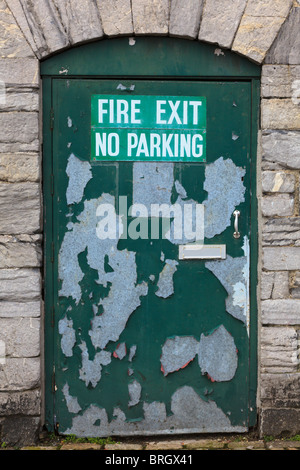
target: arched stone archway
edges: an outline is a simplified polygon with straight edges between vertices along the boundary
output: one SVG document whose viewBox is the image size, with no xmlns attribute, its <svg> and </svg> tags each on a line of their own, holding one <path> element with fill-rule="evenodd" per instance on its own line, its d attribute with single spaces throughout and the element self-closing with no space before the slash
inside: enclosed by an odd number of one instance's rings
<svg viewBox="0 0 300 470">
<path fill-rule="evenodd" d="M 41 397 L 42 385 L 40 330 L 42 319 L 42 276 L 41 177 L 40 96 L 39 61 L 55 53 L 87 41 L 119 36 L 159 35 L 199 40 L 215 44 L 222 54 L 228 49 L 262 65 L 261 110 L 261 128 L 259 138 L 259 170 L 261 174 L 258 190 L 261 212 L 260 225 L 260 288 L 258 292 L 260 302 L 260 378 L 259 401 L 260 433 L 277 434 L 283 431 L 297 432 L 299 419 L 299 357 L 300 303 L 299 296 L 300 251 L 298 239 L 299 222 L 300 116 L 300 2 L 296 0 L 231 0 L 225 4 L 219 0 L 188 0 L 183 3 L 179 0 L 0 0 L 0 27 L 2 34 L 0 65 L 0 171 L 1 211 L 4 215 L 0 223 L 1 250 L 0 255 L 0 355 L 1 401 L 10 409 L 1 415 L 2 437 L 4 441 L 16 443 L 34 441 L 43 414 Z"/>
<path fill-rule="evenodd" d="M 83 1 L 67 0 L 40 0 L 36 2 L 21 0 L 7 0 L 7 4 L 36 57 L 40 59 L 65 48 L 86 41 L 123 35 L 167 35 L 210 42 L 239 53 L 258 63 L 262 62 L 275 39 L 282 25 L 288 16 L 294 0 L 282 0 L 257 2 L 253 0 L 232 0 L 226 3 L 216 0 L 188 0 L 184 4 L 178 0 L 112 0 Z"/>
</svg>

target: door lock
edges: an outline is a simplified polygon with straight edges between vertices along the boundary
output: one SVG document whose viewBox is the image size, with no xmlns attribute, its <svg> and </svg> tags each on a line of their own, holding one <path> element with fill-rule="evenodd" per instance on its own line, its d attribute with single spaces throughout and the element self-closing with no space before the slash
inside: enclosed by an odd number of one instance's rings
<svg viewBox="0 0 300 470">
<path fill-rule="evenodd" d="M 234 230 L 235 230 L 233 235 L 236 239 L 240 238 L 240 234 L 238 230 L 238 219 L 240 215 L 240 211 L 236 210 L 235 210 L 233 214 L 235 218 L 234 223 Z"/>
</svg>

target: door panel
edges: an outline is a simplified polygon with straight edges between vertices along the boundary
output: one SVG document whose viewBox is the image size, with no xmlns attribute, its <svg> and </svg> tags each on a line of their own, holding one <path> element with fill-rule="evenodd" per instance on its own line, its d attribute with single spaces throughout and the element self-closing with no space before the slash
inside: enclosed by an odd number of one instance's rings
<svg viewBox="0 0 300 470">
<path fill-rule="evenodd" d="M 250 184 L 251 82 L 130 80 L 121 82 L 127 90 L 121 91 L 118 80 L 78 79 L 53 79 L 53 107 L 55 119 L 53 133 L 53 163 L 54 185 L 53 210 L 55 335 L 54 350 L 55 384 L 55 416 L 61 433 L 82 436 L 94 436 L 202 432 L 239 432 L 247 430 L 249 411 L 249 288 Z M 207 97 L 206 162 L 195 163 L 162 161 L 118 161 L 98 162 L 91 160 L 91 101 L 93 95 L 137 95 Z M 151 204 L 177 205 L 184 212 L 188 205 L 193 214 L 198 204 L 204 209 L 204 245 L 226 246 L 226 257 L 222 259 L 179 259 L 179 246 L 196 241 L 171 237 L 175 219 L 172 215 L 156 218 L 151 212 Z M 129 209 L 132 204 L 142 204 L 149 212 L 132 214 Z M 241 212 L 238 221 L 239 238 L 234 237 L 234 213 L 237 208 Z M 104 230 L 112 230 L 110 239 L 103 236 Z M 128 91 L 134 83 L 134 91 Z"/>
</svg>

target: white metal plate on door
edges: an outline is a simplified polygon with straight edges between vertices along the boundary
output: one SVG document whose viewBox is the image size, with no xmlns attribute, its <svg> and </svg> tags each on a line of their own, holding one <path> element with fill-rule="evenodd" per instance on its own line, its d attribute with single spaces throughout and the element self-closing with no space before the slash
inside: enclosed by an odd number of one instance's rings
<svg viewBox="0 0 300 470">
<path fill-rule="evenodd" d="M 179 245 L 179 260 L 196 259 L 226 259 L 226 245 L 203 245 L 200 244 L 196 245 Z"/>
</svg>

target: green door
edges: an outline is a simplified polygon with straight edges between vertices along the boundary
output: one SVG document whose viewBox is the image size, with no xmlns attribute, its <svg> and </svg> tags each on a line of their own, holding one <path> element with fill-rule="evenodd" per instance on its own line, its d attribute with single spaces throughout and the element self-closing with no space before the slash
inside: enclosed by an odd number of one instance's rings
<svg viewBox="0 0 300 470">
<path fill-rule="evenodd" d="M 135 435 L 199 432 L 242 432 L 248 430 L 250 411 L 250 290 L 250 166 L 252 90 L 250 81 L 144 80 L 140 79 L 120 80 L 80 79 L 66 77 L 52 80 L 52 103 L 54 122 L 52 131 L 53 183 L 52 241 L 53 245 L 53 367 L 55 384 L 53 388 L 53 420 L 60 433 L 81 436 Z M 92 103 L 96 96 L 125 98 L 165 97 L 180 101 L 182 97 L 206 98 L 205 151 L 201 161 L 171 158 L 169 154 L 152 161 L 142 146 L 138 156 L 131 157 L 121 152 L 121 158 L 116 159 L 115 143 L 111 142 L 111 155 L 101 161 L 92 156 Z M 157 217 L 149 210 L 156 204 L 182 209 L 183 225 L 191 223 L 195 213 L 204 218 L 204 239 L 197 240 L 197 232 L 191 224 L 188 236 L 173 237 L 175 215 L 163 213 Z"/>
</svg>

